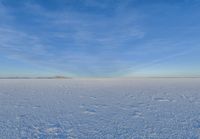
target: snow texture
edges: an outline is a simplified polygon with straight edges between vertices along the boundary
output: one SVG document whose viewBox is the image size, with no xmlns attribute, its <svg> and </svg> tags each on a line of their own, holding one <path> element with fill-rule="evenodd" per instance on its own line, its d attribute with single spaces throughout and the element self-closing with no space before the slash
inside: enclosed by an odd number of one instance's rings
<svg viewBox="0 0 200 139">
<path fill-rule="evenodd" d="M 89 139 L 196 139 L 200 138 L 200 79 L 196 78 L 140 78 L 136 79 L 59 79 L 0 79 L 0 138 L 3 139 Z"/>
</svg>

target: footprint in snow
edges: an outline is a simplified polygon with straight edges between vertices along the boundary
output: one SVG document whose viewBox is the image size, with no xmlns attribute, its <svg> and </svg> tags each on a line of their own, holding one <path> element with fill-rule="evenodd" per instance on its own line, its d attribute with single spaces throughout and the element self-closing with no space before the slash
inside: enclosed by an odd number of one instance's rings
<svg viewBox="0 0 200 139">
<path fill-rule="evenodd" d="M 24 108 L 26 106 L 19 104 L 14 105 L 15 108 Z"/>
<path fill-rule="evenodd" d="M 91 109 L 87 109 L 82 113 L 92 115 L 96 114 L 96 110 Z"/>
<path fill-rule="evenodd" d="M 35 106 L 32 106 L 33 109 L 36 109 L 42 107 L 38 105 Z"/>
<path fill-rule="evenodd" d="M 136 111 L 131 115 L 135 118 L 137 118 L 142 117 L 142 113 L 138 111 Z"/>
<path fill-rule="evenodd" d="M 89 97 L 92 99 L 96 99 L 96 97 L 92 96 Z"/>
<path fill-rule="evenodd" d="M 20 114 L 22 115 L 18 115 L 16 118 L 17 120 L 26 119 L 27 115 L 28 114 Z"/>
<path fill-rule="evenodd" d="M 154 98 L 155 101 L 164 102 L 169 102 L 170 100 L 169 99 L 161 98 L 157 97 L 159 98 Z"/>
<path fill-rule="evenodd" d="M 41 127 L 35 128 L 35 134 L 36 132 L 38 137 L 39 135 L 39 138 L 67 138 L 67 132 L 64 130 L 63 129 L 60 124 L 52 124 L 54 125 L 50 125 L 46 127 Z"/>
</svg>

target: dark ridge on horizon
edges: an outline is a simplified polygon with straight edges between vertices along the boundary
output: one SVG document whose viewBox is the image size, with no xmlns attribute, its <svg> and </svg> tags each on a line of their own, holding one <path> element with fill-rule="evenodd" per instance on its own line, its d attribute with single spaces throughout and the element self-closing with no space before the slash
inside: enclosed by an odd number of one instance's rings
<svg viewBox="0 0 200 139">
<path fill-rule="evenodd" d="M 71 79 L 72 77 L 61 76 L 57 76 L 47 77 L 49 76 L 45 77 L 46 76 L 42 77 L 21 77 L 15 76 L 13 77 L 0 77 L 0 79 Z"/>
</svg>

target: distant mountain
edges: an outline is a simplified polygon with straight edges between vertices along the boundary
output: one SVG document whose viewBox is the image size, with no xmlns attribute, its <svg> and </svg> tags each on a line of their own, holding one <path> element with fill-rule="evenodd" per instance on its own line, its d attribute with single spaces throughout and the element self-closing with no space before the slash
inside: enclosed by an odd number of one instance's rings
<svg viewBox="0 0 200 139">
<path fill-rule="evenodd" d="M 59 76 L 54 76 L 50 77 L 0 77 L 0 79 L 70 79 L 73 77 Z"/>
</svg>

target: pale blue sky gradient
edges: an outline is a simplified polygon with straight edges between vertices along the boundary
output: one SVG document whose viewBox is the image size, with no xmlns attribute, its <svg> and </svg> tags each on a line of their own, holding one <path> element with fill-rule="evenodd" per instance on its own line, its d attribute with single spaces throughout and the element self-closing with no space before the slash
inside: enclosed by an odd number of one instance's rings
<svg viewBox="0 0 200 139">
<path fill-rule="evenodd" d="M 114 77 L 147 76 L 200 76 L 200 0 L 0 0 L 0 76 L 49 76 L 60 75 L 80 77 Z"/>
</svg>

